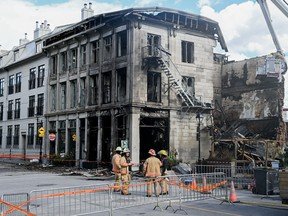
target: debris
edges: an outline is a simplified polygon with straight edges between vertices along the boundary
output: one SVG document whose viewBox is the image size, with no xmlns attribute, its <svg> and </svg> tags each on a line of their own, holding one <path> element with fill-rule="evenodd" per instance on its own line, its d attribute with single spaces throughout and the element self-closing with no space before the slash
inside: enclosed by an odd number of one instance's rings
<svg viewBox="0 0 288 216">
<path fill-rule="evenodd" d="M 187 164 L 183 163 L 179 163 L 178 165 L 172 167 L 172 170 L 176 172 L 177 173 L 183 174 L 187 174 L 191 173 L 191 167 Z"/>
</svg>

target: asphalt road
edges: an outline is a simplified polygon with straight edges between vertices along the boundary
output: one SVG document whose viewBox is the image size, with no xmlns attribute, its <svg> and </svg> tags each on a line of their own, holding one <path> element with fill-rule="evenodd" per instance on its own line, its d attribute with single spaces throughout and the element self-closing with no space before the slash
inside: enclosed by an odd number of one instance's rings
<svg viewBox="0 0 288 216">
<path fill-rule="evenodd" d="M 174 210 L 178 210 L 175 215 L 172 208 L 165 209 L 168 203 L 160 203 L 162 210 L 159 208 L 153 210 L 155 204 L 143 205 L 115 210 L 114 215 L 120 216 L 139 215 L 155 216 L 184 215 L 207 216 L 216 216 L 220 215 L 235 216 L 249 216 L 247 215 L 256 216 L 288 216 L 288 205 L 282 205 L 279 196 L 274 196 L 263 199 L 263 196 L 253 194 L 249 191 L 237 190 L 237 196 L 241 203 L 230 204 L 225 202 L 220 205 L 221 200 L 211 199 L 207 199 L 190 202 L 183 202 L 180 208 L 178 201 L 172 203 Z M 40 190 L 45 189 L 67 187 L 89 185 L 94 184 L 111 183 L 111 181 L 92 181 L 82 176 L 64 176 L 59 173 L 26 170 L 21 167 L 4 163 L 0 163 L 0 195 L 14 193 L 28 193 L 33 190 Z M 95 214 L 90 215 L 110 215 L 107 213 L 101 213 Z"/>
</svg>

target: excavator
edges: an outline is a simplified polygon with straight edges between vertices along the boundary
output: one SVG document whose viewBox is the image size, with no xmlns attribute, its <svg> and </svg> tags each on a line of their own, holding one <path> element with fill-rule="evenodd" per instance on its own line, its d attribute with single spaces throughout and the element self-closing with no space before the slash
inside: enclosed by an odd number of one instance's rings
<svg viewBox="0 0 288 216">
<path fill-rule="evenodd" d="M 266 59 L 267 61 L 265 62 L 271 62 L 279 65 L 280 72 L 281 74 L 285 74 L 287 70 L 287 63 L 285 59 L 285 56 L 281 47 L 273 26 L 268 5 L 266 0 L 257 0 L 258 4 L 259 4 L 263 14 L 270 33 L 272 37 L 274 44 L 276 48 L 276 55 L 271 56 Z M 288 17 L 288 5 L 287 0 L 271 0 L 272 3 L 287 17 Z"/>
</svg>

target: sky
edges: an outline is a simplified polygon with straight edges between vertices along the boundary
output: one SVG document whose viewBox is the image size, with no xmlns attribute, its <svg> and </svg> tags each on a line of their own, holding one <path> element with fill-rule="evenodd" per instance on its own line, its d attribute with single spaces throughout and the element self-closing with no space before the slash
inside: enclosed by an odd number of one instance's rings
<svg viewBox="0 0 288 216">
<path fill-rule="evenodd" d="M 32 40 L 36 21 L 42 22 L 47 20 L 53 30 L 57 26 L 59 26 L 80 21 L 81 17 L 81 9 L 84 3 L 92 2 L 92 6 L 95 14 L 97 14 L 133 7 L 161 6 L 185 11 L 190 13 L 197 14 L 210 18 L 218 22 L 222 31 L 229 50 L 227 54 L 230 60 L 239 60 L 267 54 L 276 51 L 275 47 L 258 3 L 254 0 L 156 0 L 85 0 L 0 0 L 0 41 L 1 49 L 8 50 L 19 44 L 19 38 L 23 38 L 26 32 L 28 39 Z M 288 54 L 288 18 L 283 15 L 269 0 L 268 1 L 273 24 L 283 50 Z M 216 52 L 223 52 L 218 46 Z"/>
</svg>

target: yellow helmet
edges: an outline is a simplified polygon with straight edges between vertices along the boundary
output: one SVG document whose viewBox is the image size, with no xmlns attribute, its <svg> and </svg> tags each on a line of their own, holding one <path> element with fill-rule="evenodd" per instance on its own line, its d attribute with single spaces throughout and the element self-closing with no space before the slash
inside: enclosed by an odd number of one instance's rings
<svg viewBox="0 0 288 216">
<path fill-rule="evenodd" d="M 160 150 L 158 153 L 159 155 L 168 156 L 168 154 L 166 150 Z"/>
</svg>

